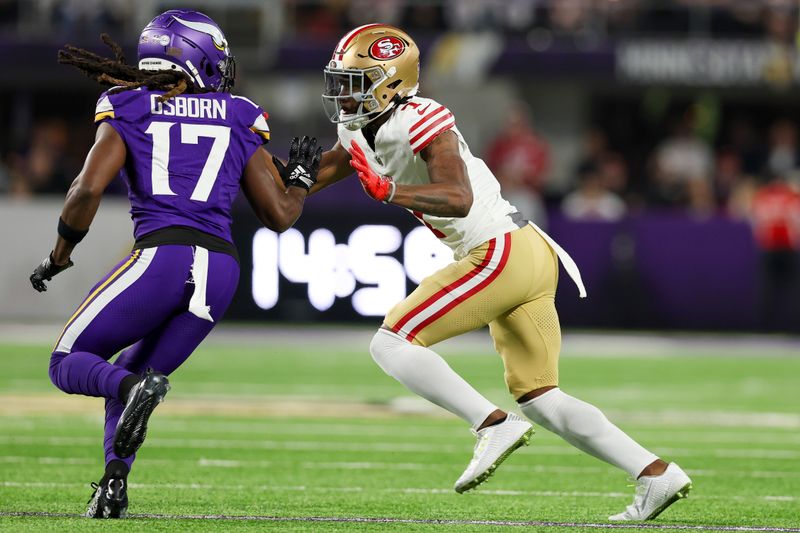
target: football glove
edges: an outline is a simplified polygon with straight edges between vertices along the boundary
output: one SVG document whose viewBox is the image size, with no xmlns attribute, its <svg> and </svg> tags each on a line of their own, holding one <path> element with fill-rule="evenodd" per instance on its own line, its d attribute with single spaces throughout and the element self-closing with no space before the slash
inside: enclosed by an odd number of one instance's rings
<svg viewBox="0 0 800 533">
<path fill-rule="evenodd" d="M 351 147 L 350 151 L 351 157 L 350 165 L 356 170 L 362 186 L 367 194 L 374 199 L 386 203 L 390 202 L 393 198 L 396 190 L 396 185 L 394 181 L 391 177 L 378 175 L 371 169 L 364 153 L 355 141 L 351 141 Z"/>
<path fill-rule="evenodd" d="M 50 281 L 52 277 L 71 267 L 74 263 L 70 260 L 64 265 L 56 265 L 51 252 L 34 270 L 30 277 L 30 281 L 34 289 L 39 292 L 43 292 L 47 290 L 47 287 L 43 281 Z"/>
<path fill-rule="evenodd" d="M 304 136 L 302 138 L 294 137 L 290 145 L 289 158 L 285 166 L 275 155 L 272 159 L 286 187 L 291 186 L 301 187 L 308 190 L 316 183 L 322 152 L 322 147 L 317 147 L 317 138 Z"/>
</svg>

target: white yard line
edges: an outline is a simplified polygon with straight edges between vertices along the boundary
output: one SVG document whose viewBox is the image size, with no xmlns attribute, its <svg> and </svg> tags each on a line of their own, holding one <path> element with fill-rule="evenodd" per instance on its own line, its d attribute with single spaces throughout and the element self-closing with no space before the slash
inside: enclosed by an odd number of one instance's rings
<svg viewBox="0 0 800 533">
<path fill-rule="evenodd" d="M 453 526 L 470 526 L 545 528 L 551 527 L 560 528 L 603 529 L 639 529 L 660 530 L 758 532 L 793 533 L 800 532 L 800 528 L 761 526 L 686 525 L 649 523 L 610 523 L 534 521 L 486 520 L 452 519 L 425 519 L 382 517 L 291 516 L 237 515 L 174 515 L 152 514 L 129 514 L 127 518 L 140 519 L 186 520 L 211 521 L 247 521 L 317 523 L 321 522 L 363 524 L 415 524 L 440 525 L 449 528 Z M 63 513 L 28 512 L 0 512 L 0 517 L 76 518 L 82 515 Z"/>
<path fill-rule="evenodd" d="M 241 422 L 209 419 L 201 422 L 196 420 L 181 420 L 160 415 L 151 425 L 161 434 L 180 434 L 186 432 L 194 434 L 217 433 L 251 435 L 300 435 L 377 436 L 394 437 L 401 433 L 403 437 L 427 437 L 458 438 L 468 434 L 466 426 L 445 425 L 418 425 L 412 421 L 394 425 L 375 423 L 356 424 L 342 423 L 318 423 L 298 422 L 292 419 L 281 420 L 269 419 L 252 422 Z M 779 444 L 800 445 L 800 432 L 731 431 L 727 432 L 712 428 L 680 429 L 669 430 L 628 426 L 629 433 L 639 438 L 643 436 L 665 442 Z M 4 417 L 2 423 L 5 428 L 33 430 L 45 423 L 51 428 L 75 427 L 75 419 L 43 417 L 39 419 L 28 417 Z M 82 421 L 93 427 L 102 425 L 102 414 L 82 417 Z M 543 430 L 542 434 L 549 435 Z"/>
<path fill-rule="evenodd" d="M 353 418 L 378 421 L 382 418 L 394 418 L 416 415 L 432 419 L 453 420 L 452 415 L 420 398 L 411 396 L 401 396 L 382 404 L 362 402 L 356 399 L 326 398 L 299 396 L 244 395 L 218 394 L 188 395 L 175 395 L 159 409 L 159 417 L 171 417 L 205 415 L 258 418 L 283 417 L 289 427 L 296 419 L 321 418 Z M 674 409 L 640 410 L 606 408 L 605 412 L 610 419 L 621 425 L 651 428 L 677 427 L 684 431 L 708 431 L 714 428 L 753 430 L 757 429 L 778 430 L 800 430 L 800 414 L 796 412 L 754 412 Z M 27 425 L 26 416 L 46 418 L 55 414 L 69 414 L 97 421 L 102 414 L 102 399 L 82 397 L 67 398 L 60 393 L 31 395 L 0 394 L 0 418 L 22 425 Z M 387 431 L 413 431 L 414 422 L 410 421 L 404 426 L 392 427 Z M 94 418 L 86 417 L 87 413 L 96 413 Z M 427 426 L 422 426 L 419 431 L 427 431 Z M 800 438 L 799 432 L 793 434 L 795 439 Z M 220 422 L 212 418 L 208 424 Z M 370 424 L 362 427 L 369 432 Z M 259 427 L 258 423 L 253 423 L 253 427 Z"/>
<path fill-rule="evenodd" d="M 273 469 L 290 465 L 294 468 L 313 470 L 387 470 L 425 471 L 437 469 L 445 469 L 449 470 L 463 466 L 461 460 L 450 463 L 385 462 L 363 461 L 326 461 L 322 462 L 308 461 L 297 463 L 290 461 L 266 460 L 251 460 L 200 458 L 199 460 L 189 459 L 138 459 L 137 464 L 144 466 L 173 466 L 178 464 L 208 468 L 220 468 Z M 746 470 L 687 469 L 688 474 L 700 478 L 708 477 L 741 478 L 794 479 L 800 478 L 800 471 Z M 540 465 L 525 466 L 506 464 L 501 468 L 508 472 L 574 474 L 603 474 L 610 475 L 619 474 L 618 470 L 609 466 L 587 467 Z M 62 466 L 77 465 L 98 465 L 100 459 L 27 456 L 0 456 L 0 464 L 29 464 L 33 463 Z"/>
<path fill-rule="evenodd" d="M 159 490 L 177 490 L 271 492 L 331 492 L 372 493 L 446 495 L 454 495 L 452 488 L 424 488 L 402 487 L 382 488 L 357 486 L 283 485 L 222 484 L 184 483 L 129 483 L 130 489 Z M 569 491 L 505 490 L 478 489 L 469 497 L 496 496 L 522 496 L 568 498 L 629 498 L 633 492 Z M 758 500 L 782 503 L 792 503 L 800 501 L 800 497 L 793 495 L 771 495 L 751 496 L 692 494 L 691 499 L 696 500 L 735 501 L 753 502 Z M 15 488 L 71 489 L 86 487 L 86 483 L 24 482 L 5 481 L 0 483 L 0 487 Z"/>
<path fill-rule="evenodd" d="M 150 445 L 156 447 L 202 449 L 258 449 L 294 451 L 298 450 L 348 452 L 435 453 L 469 453 L 468 447 L 464 445 L 381 442 L 356 443 L 348 442 L 314 441 L 289 441 L 254 439 L 192 439 L 153 437 L 147 440 Z M 739 449 L 706 449 L 702 450 L 681 448 L 653 447 L 653 453 L 676 457 L 714 457 L 748 459 L 752 458 L 782 460 L 800 460 L 800 450 L 747 448 Z M 97 444 L 97 439 L 88 437 L 7 436 L 3 434 L 0 438 L 0 444 L 12 445 L 65 446 L 90 446 Z M 576 455 L 581 452 L 571 447 L 540 445 L 533 444 L 531 450 L 538 455 Z"/>
<path fill-rule="evenodd" d="M 718 334 L 705 334 L 629 332 L 588 333 L 566 332 L 563 337 L 563 355 L 567 357 L 650 358 L 715 357 L 800 357 L 800 337 L 786 335 Z M 378 326 L 343 326 L 319 327 L 304 325 L 286 325 L 221 323 L 209 336 L 204 346 L 286 346 L 296 347 L 299 338 L 307 345 L 318 351 L 362 351 L 368 359 L 368 345 Z M 64 323 L 38 324 L 0 323 L 0 342 L 30 345 L 52 344 Z M 438 344 L 436 349 L 444 354 L 458 353 L 495 355 L 491 338 L 487 331 L 475 331 Z"/>
</svg>

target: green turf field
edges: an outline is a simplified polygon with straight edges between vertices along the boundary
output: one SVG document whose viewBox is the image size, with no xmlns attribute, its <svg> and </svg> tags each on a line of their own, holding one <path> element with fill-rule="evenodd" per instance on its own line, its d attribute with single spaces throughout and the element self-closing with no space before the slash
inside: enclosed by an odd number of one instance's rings
<svg viewBox="0 0 800 533">
<path fill-rule="evenodd" d="M 80 519 L 92 490 L 88 485 L 102 474 L 102 401 L 61 394 L 47 380 L 48 346 L 0 344 L 0 531 L 76 530 L 161 531 L 171 530 L 394 531 L 449 531 L 538 530 L 552 532 L 601 529 L 608 515 L 622 510 L 633 497 L 625 474 L 580 453 L 542 429 L 527 447 L 514 454 L 489 482 L 466 496 L 453 493 L 452 485 L 470 459 L 474 439 L 463 423 L 418 401 L 376 367 L 364 347 L 317 343 L 306 346 L 272 345 L 268 337 L 259 343 L 208 342 L 172 377 L 173 390 L 152 419 L 148 438 L 130 477 L 130 519 L 113 523 Z M 602 408 L 620 426 L 664 458 L 677 460 L 694 479 L 694 491 L 650 524 L 676 529 L 682 524 L 696 530 L 767 527 L 771 531 L 800 531 L 800 358 L 782 351 L 738 350 L 734 357 L 725 357 L 727 349 L 689 343 L 617 357 L 596 357 L 571 349 L 567 341 L 561 367 L 563 389 Z M 499 358 L 447 349 L 447 360 L 480 390 L 503 407 L 514 408 L 505 392 Z"/>
</svg>

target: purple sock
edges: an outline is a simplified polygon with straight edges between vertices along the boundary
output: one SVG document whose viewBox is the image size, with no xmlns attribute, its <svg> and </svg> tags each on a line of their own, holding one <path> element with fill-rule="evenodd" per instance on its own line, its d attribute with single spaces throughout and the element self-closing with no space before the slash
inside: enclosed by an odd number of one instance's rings
<svg viewBox="0 0 800 533">
<path fill-rule="evenodd" d="M 86 352 L 75 352 L 68 354 L 54 352 L 51 357 L 49 372 L 51 380 L 62 391 L 72 394 L 82 394 L 88 396 L 111 398 L 117 398 L 122 380 L 132 374 L 123 368 L 113 365 L 104 359 L 94 354 Z"/>
<path fill-rule="evenodd" d="M 104 432 L 104 442 L 105 462 L 107 464 L 113 460 L 119 460 L 124 462 L 130 470 L 135 459 L 135 454 L 126 458 L 120 458 L 113 453 L 113 443 L 116 426 L 124 408 L 124 404 L 120 401 L 116 399 L 107 399 L 105 407 L 106 413 Z"/>
</svg>

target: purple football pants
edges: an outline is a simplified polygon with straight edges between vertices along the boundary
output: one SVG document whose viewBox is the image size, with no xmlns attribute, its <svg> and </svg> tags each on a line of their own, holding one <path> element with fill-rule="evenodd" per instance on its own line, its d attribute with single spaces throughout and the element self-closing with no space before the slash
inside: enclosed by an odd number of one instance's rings
<svg viewBox="0 0 800 533">
<path fill-rule="evenodd" d="M 52 354 L 49 371 L 52 382 L 64 392 L 106 398 L 106 411 L 104 444 L 106 464 L 117 457 L 113 452 L 113 438 L 116 425 L 124 406 L 117 396 L 121 380 L 131 374 L 143 375 L 147 369 L 169 375 L 183 363 L 223 316 L 236 290 L 239 276 L 239 265 L 232 256 L 222 253 L 207 251 L 207 262 L 202 260 L 205 250 L 183 245 L 163 245 L 134 251 L 95 286 L 67 323 Z M 124 348 L 124 350 L 112 365 L 108 360 Z M 131 466 L 134 456 L 122 460 Z"/>
</svg>

